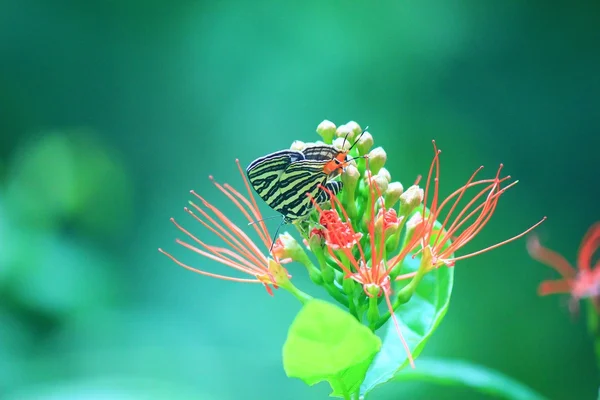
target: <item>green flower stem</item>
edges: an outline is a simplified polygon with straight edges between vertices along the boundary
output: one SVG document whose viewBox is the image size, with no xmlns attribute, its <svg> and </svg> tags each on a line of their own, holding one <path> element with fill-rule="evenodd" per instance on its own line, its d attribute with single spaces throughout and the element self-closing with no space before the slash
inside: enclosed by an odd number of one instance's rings
<svg viewBox="0 0 600 400">
<path fill-rule="evenodd" d="M 423 277 L 428 271 L 431 265 L 432 256 L 431 251 L 427 246 L 423 251 L 420 265 L 415 276 L 412 279 L 406 286 L 399 291 L 393 304 L 392 305 L 395 311 L 399 306 L 408 302 L 412 296 Z M 374 331 L 378 329 L 385 324 L 392 314 L 388 311 L 370 328 Z"/>
<path fill-rule="evenodd" d="M 362 158 L 356 158 L 355 160 L 357 165 L 357 169 L 360 171 L 365 171 L 366 169 L 366 160 L 363 156 Z"/>
<path fill-rule="evenodd" d="M 354 295 L 354 283 L 353 279 L 349 278 L 345 278 L 342 285 L 345 292 L 348 298 L 348 309 L 350 313 L 354 316 L 360 321 L 360 317 L 358 314 L 357 308 L 355 303 L 353 293 Z"/>
<path fill-rule="evenodd" d="M 397 232 L 390 236 L 385 242 L 385 247 L 387 252 L 392 252 L 397 249 L 398 249 L 399 244 L 401 235 L 401 229 L 399 228 Z"/>
<path fill-rule="evenodd" d="M 359 317 L 359 321 L 362 321 L 365 313 L 368 309 L 368 303 L 359 301 L 357 307 L 357 313 Z"/>
<path fill-rule="evenodd" d="M 352 400 L 351 394 L 349 393 L 342 380 L 338 378 L 338 383 L 340 386 L 342 390 L 342 394 L 345 400 Z"/>
<path fill-rule="evenodd" d="M 418 285 L 424 276 L 427 272 L 431 263 L 431 257 L 427 257 L 424 255 L 421 260 L 421 262 L 416 274 L 406 286 L 399 291 L 395 301 L 393 305 L 394 309 L 400 305 L 408 302 L 414 293 Z"/>
<path fill-rule="evenodd" d="M 302 291 L 292 284 L 291 281 L 287 280 L 281 283 L 280 282 L 280 287 L 288 291 L 289 292 L 300 301 L 303 305 L 313 299 L 313 297 Z"/>
<path fill-rule="evenodd" d="M 332 267 L 328 265 L 322 246 L 314 249 L 313 252 L 316 256 L 319 263 L 321 276 L 324 284 L 329 285 L 333 284 L 335 277 L 335 273 Z"/>
<path fill-rule="evenodd" d="M 366 208 L 364 210 L 362 214 L 361 225 L 360 224 L 361 229 L 360 232 L 368 232 L 369 223 L 373 218 L 374 220 L 376 213 L 374 216 L 372 213 L 373 202 L 370 195 L 368 195 L 366 204 Z M 369 193 L 368 191 L 370 190 L 368 185 L 364 185 L 367 191 L 367 195 Z"/>
<path fill-rule="evenodd" d="M 396 233 L 386 240 L 386 251 L 391 252 L 398 248 L 399 243 L 402 235 L 402 232 L 406 224 L 408 217 L 402 215 L 399 219 L 399 225 Z M 401 250 L 405 247 L 402 246 Z"/>
<path fill-rule="evenodd" d="M 342 288 L 347 297 L 348 303 L 348 309 L 350 313 L 354 316 L 360 321 L 360 316 L 358 312 L 357 307 L 355 303 L 355 298 L 354 294 L 355 288 L 354 279 L 342 277 Z M 349 261 L 344 254 L 340 254 L 340 261 L 345 265 L 349 265 Z"/>
<path fill-rule="evenodd" d="M 313 252 L 316 256 L 319 263 L 320 269 L 320 275 L 322 279 L 320 285 L 324 287 L 327 291 L 329 295 L 333 297 L 337 302 L 348 308 L 349 306 L 348 298 L 342 293 L 334 283 L 335 279 L 335 271 L 332 267 L 328 265 L 323 249 L 320 247 L 313 249 Z"/>
<path fill-rule="evenodd" d="M 326 284 L 322 286 L 324 286 L 330 296 L 334 298 L 337 302 L 344 306 L 344 307 L 349 308 L 349 301 L 347 297 L 342 293 L 339 290 L 335 285 L 330 284 Z"/>
<path fill-rule="evenodd" d="M 378 304 L 377 297 L 373 296 L 374 297 L 369 297 L 369 304 L 367 314 L 367 319 L 369 323 L 369 327 L 372 331 L 373 330 L 380 318 L 380 314 Z"/>
<path fill-rule="evenodd" d="M 390 274 L 390 279 L 394 280 L 399 274 L 401 271 L 402 262 L 399 262 L 393 269 Z M 401 251 L 407 246 L 412 237 L 413 232 L 407 232 L 404 236 L 400 250 Z M 405 226 L 405 222 L 406 218 L 404 218 L 402 222 L 400 224 L 399 229 L 397 234 L 399 239 L 401 235 L 401 233 Z"/>
<path fill-rule="evenodd" d="M 349 190 L 353 188 L 348 188 L 348 190 L 342 190 L 342 203 L 350 220 L 352 221 L 356 220 L 357 214 L 358 216 L 358 211 L 356 205 L 354 190 Z"/>
<path fill-rule="evenodd" d="M 408 219 L 408 216 L 404 216 L 402 214 L 399 218 L 398 235 L 400 238 L 400 235 L 405 226 Z"/>
<path fill-rule="evenodd" d="M 323 278 L 321 272 L 312 262 L 306 253 L 303 251 L 297 253 L 293 259 L 295 261 L 300 263 L 304 265 L 312 282 L 318 285 L 323 285 Z"/>
</svg>

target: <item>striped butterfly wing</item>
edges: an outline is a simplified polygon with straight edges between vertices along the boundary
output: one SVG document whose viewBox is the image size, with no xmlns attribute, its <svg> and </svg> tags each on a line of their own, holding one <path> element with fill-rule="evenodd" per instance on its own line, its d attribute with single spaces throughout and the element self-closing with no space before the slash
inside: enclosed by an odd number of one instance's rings
<svg viewBox="0 0 600 400">
<path fill-rule="evenodd" d="M 321 144 L 316 145 L 311 145 L 304 148 L 302 152 L 307 160 L 322 161 L 323 168 L 329 162 L 335 159 L 340 154 L 340 150 L 331 145 Z M 332 179 L 341 174 L 341 169 L 335 169 L 334 173 L 329 174 L 329 179 Z"/>
<path fill-rule="evenodd" d="M 317 203 L 323 203 L 330 199 L 330 194 L 321 189 L 320 184 L 329 189 L 334 194 L 338 193 L 342 187 L 342 182 L 331 181 L 327 182 L 328 176 L 323 173 L 323 162 L 312 160 L 300 160 L 290 164 L 281 175 L 278 184 L 279 192 L 274 195 L 267 201 L 272 208 L 280 212 L 289 220 L 296 220 L 307 216 L 314 208 L 311 199 L 307 194 L 314 198 Z"/>
<path fill-rule="evenodd" d="M 292 150 L 284 150 L 272 153 L 254 160 L 245 170 L 251 185 L 257 193 L 267 204 L 273 208 L 269 201 L 274 196 L 278 193 L 278 183 L 281 176 L 286 169 L 294 162 L 305 159 L 305 157 L 301 152 Z"/>
<path fill-rule="evenodd" d="M 318 204 L 322 204 L 330 200 L 331 194 L 336 195 L 341 191 L 343 187 L 343 183 L 340 181 L 327 181 L 324 186 L 329 192 L 324 190 L 320 190 L 318 196 L 314 199 Z"/>
<path fill-rule="evenodd" d="M 339 154 L 339 150 L 331 145 L 321 144 L 315 145 L 310 145 L 306 147 L 301 151 L 307 160 L 324 161 L 329 161 L 334 158 Z"/>
</svg>

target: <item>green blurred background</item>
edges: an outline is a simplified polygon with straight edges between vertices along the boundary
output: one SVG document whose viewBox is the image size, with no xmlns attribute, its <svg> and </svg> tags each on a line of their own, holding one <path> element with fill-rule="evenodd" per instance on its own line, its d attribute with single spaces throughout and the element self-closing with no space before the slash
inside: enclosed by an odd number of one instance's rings
<svg viewBox="0 0 600 400">
<path fill-rule="evenodd" d="M 265 153 L 288 147 L 293 140 L 316 141 L 315 126 L 325 118 L 340 124 L 353 120 L 369 127 L 376 141 L 388 151 L 388 170 L 406 186 L 427 169 L 432 155 L 431 138 L 442 148 L 442 191 L 447 194 L 483 163 L 491 175 L 500 161 L 520 183 L 503 198 L 491 223 L 466 250 L 476 250 L 520 232 L 547 214 L 548 220 L 537 230 L 543 242 L 573 260 L 583 232 L 598 218 L 600 67 L 600 3 L 592 1 L 559 2 L 531 1 L 401 1 L 209 2 L 1 0 L 0 6 L 0 399 L 322 399 L 330 393 L 326 383 L 312 388 L 284 376 L 280 349 L 299 304 L 283 291 L 271 298 L 259 287 L 212 280 L 184 270 L 157 252 L 159 245 L 196 266 L 217 271 L 221 268 L 174 245 L 178 233 L 168 220 L 173 215 L 204 239 L 205 230 L 182 212 L 192 187 L 218 203 L 224 198 L 208 183 L 207 174 L 240 186 L 234 158 L 245 164 Z M 536 297 L 537 283 L 556 275 L 549 269 L 529 259 L 523 240 L 458 264 L 450 312 L 422 354 L 465 359 L 493 368 L 525 383 L 552 399 L 592 399 L 600 383 L 583 317 L 570 318 L 566 296 Z M 485 398 L 469 391 L 418 384 L 393 384 L 374 395 L 373 399 Z M 314 294 L 300 266 L 290 266 L 296 283 Z"/>
</svg>

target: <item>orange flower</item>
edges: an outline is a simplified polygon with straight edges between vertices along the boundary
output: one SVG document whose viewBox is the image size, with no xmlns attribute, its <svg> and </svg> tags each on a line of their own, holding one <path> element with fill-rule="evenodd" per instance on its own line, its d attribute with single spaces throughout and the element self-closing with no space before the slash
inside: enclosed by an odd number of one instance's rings
<svg viewBox="0 0 600 400">
<path fill-rule="evenodd" d="M 439 204 L 439 183 L 440 169 L 439 156 L 441 152 L 433 142 L 435 155 L 430 167 L 425 190 L 422 213 L 415 215 L 408 221 L 408 225 L 414 227 L 411 238 L 400 254 L 390 261 L 391 266 L 397 265 L 412 251 L 419 248 L 418 253 L 426 249 L 431 252 L 432 260 L 430 269 L 435 269 L 443 265 L 453 267 L 456 261 L 474 256 L 496 248 L 522 237 L 542 223 L 546 217 L 525 231 L 509 239 L 475 252 L 460 256 L 453 256 L 456 252 L 478 235 L 491 218 L 501 195 L 518 182 L 513 182 L 501 189 L 501 184 L 511 178 L 499 176 L 504 165 L 500 165 L 494 178 L 475 181 L 476 174 L 484 167 L 478 168 L 464 185 L 451 194 Z M 468 189 L 480 187 L 479 191 L 455 216 L 459 202 L 463 199 Z M 429 211 L 426 213 L 429 192 L 434 169 L 436 174 L 433 180 L 433 194 Z M 396 279 L 406 279 L 416 273 L 401 275 Z M 442 212 L 448 209 L 447 216 L 442 220 Z M 436 227 L 437 220 L 442 221 L 440 226 Z"/>
<path fill-rule="evenodd" d="M 204 208 L 191 202 L 192 209 L 185 207 L 184 210 L 213 233 L 224 241 L 227 247 L 216 246 L 207 244 L 195 236 L 176 222 L 172 217 L 171 220 L 179 230 L 188 236 L 198 247 L 177 238 L 176 242 L 186 248 L 209 259 L 220 263 L 251 276 L 253 278 L 242 278 L 212 273 L 189 266 L 183 263 L 170 254 L 161 249 L 158 250 L 167 256 L 180 266 L 202 275 L 225 280 L 247 283 L 262 283 L 269 294 L 273 295 L 271 287 L 278 288 L 278 284 L 289 277 L 277 256 L 269 257 L 261 252 L 258 245 L 253 242 L 246 233 L 214 206 L 192 190 L 192 194 L 200 200 Z M 241 168 L 239 160 L 235 161 L 244 181 L 248 194 L 247 198 L 228 184 L 220 184 L 214 181 L 213 176 L 209 177 L 218 189 L 227 196 L 243 214 L 249 222 L 259 221 L 252 224 L 261 241 L 268 250 L 271 245 L 271 240 L 256 202 L 252 194 L 246 177 Z"/>
<path fill-rule="evenodd" d="M 362 237 L 362 233 L 355 232 L 349 222 L 342 222 L 336 210 L 320 210 L 319 223 L 326 228 L 324 231 L 326 245 L 334 249 L 339 249 L 341 248 L 350 249 L 359 242 Z"/>
<path fill-rule="evenodd" d="M 577 269 L 573 268 L 565 258 L 559 254 L 542 246 L 536 236 L 529 237 L 527 244 L 527 248 L 531 256 L 535 259 L 553 268 L 562 275 L 563 279 L 543 281 L 539 286 L 538 293 L 542 296 L 560 293 L 570 293 L 574 300 L 591 297 L 596 297 L 600 295 L 600 259 L 592 266 L 593 257 L 600 247 L 600 221 L 590 227 L 584 237 L 579 249 L 577 263 Z"/>
<path fill-rule="evenodd" d="M 362 233 L 354 231 L 348 214 L 339 199 L 325 187 L 321 186 L 323 190 L 327 191 L 331 199 L 332 210 L 323 210 L 311 196 L 313 203 L 320 215 L 319 222 L 324 227 L 325 243 L 329 254 L 344 273 L 346 278 L 350 278 L 362 285 L 365 294 L 369 297 L 379 297 L 383 295 L 397 332 L 407 354 L 411 367 L 415 367 L 413 358 L 409 347 L 399 327 L 390 298 L 392 292 L 389 274 L 393 267 L 387 267 L 384 259 L 385 245 L 385 232 L 381 232 L 376 236 L 375 226 L 378 215 L 375 209 L 377 199 L 382 196 L 380 192 L 376 197 L 374 191 L 379 191 L 373 179 L 369 179 L 370 209 L 370 216 L 367 222 L 369 244 L 371 249 L 369 261 L 365 256 L 364 250 L 360 243 Z M 342 253 L 344 257 L 349 262 L 348 266 L 336 253 L 336 250 Z M 382 216 L 386 214 L 384 202 L 380 202 Z M 359 257 L 355 257 L 352 249 L 357 246 Z M 343 216 L 343 220 L 335 209 L 335 207 L 339 208 Z M 370 164 L 367 157 L 367 170 Z"/>
</svg>

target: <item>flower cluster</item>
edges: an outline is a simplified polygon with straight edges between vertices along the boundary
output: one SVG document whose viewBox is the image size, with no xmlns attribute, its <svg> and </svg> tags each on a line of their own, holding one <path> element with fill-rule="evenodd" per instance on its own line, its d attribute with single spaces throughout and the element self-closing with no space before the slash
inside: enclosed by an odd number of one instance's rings
<svg viewBox="0 0 600 400">
<path fill-rule="evenodd" d="M 553 268 L 561 275 L 562 279 L 544 281 L 539 285 L 538 292 L 541 296 L 560 293 L 570 293 L 572 300 L 571 304 L 573 308 L 577 307 L 578 301 L 585 298 L 590 298 L 597 311 L 600 311 L 600 258 L 594 262 L 593 258 L 600 248 L 600 221 L 589 228 L 582 241 L 578 254 L 576 269 L 561 255 L 541 245 L 537 236 L 532 235 L 528 238 L 527 247 L 530 254 L 533 258 Z"/>
<path fill-rule="evenodd" d="M 373 136 L 353 121 L 339 127 L 328 121 L 323 121 L 316 130 L 323 140 L 317 143 L 330 145 L 348 153 L 347 161 L 340 166 L 343 189 L 336 196 L 324 186 L 319 187 L 328 194 L 331 201 L 320 205 L 311 197 L 314 210 L 308 217 L 296 223 L 303 245 L 287 232 L 277 236 L 270 254 L 262 253 L 244 232 L 217 209 L 197 194 L 206 210 L 193 204 L 194 212 L 186 209 L 192 216 L 225 242 L 227 248 L 208 245 L 174 222 L 198 247 L 179 241 L 181 245 L 199 254 L 247 274 L 251 278 L 239 278 L 213 274 L 190 267 L 165 253 L 179 265 L 205 275 L 235 281 L 262 283 L 270 292 L 270 287 L 282 287 L 304 301 L 308 296 L 292 285 L 282 264 L 292 262 L 303 264 L 312 281 L 323 288 L 361 322 L 374 331 L 391 320 L 406 351 L 409 362 L 414 366 L 410 348 L 404 339 L 396 313 L 400 305 L 407 305 L 424 275 L 440 267 L 454 267 L 457 261 L 480 254 L 522 237 L 541 223 L 545 218 L 516 236 L 497 244 L 461 255 L 456 254 L 482 231 L 495 211 L 500 197 L 516 184 L 507 176 L 501 177 L 502 164 L 493 178 L 477 179 L 482 167 L 476 170 L 466 183 L 443 198 L 439 192 L 440 180 L 440 152 L 433 141 L 433 157 L 424 187 L 419 186 L 420 178 L 406 190 L 400 182 L 392 180 L 391 173 L 384 167 L 388 156 L 383 148 L 374 146 Z M 248 193 L 247 197 L 227 185 L 215 184 L 244 214 L 250 223 L 262 219 L 245 175 L 237 163 Z M 252 225 L 266 248 L 270 249 L 270 238 L 263 221 Z M 407 272 L 404 265 L 409 258 L 420 260 L 417 271 Z M 292 149 L 300 151 L 310 144 L 297 141 L 292 144 Z"/>
</svg>

